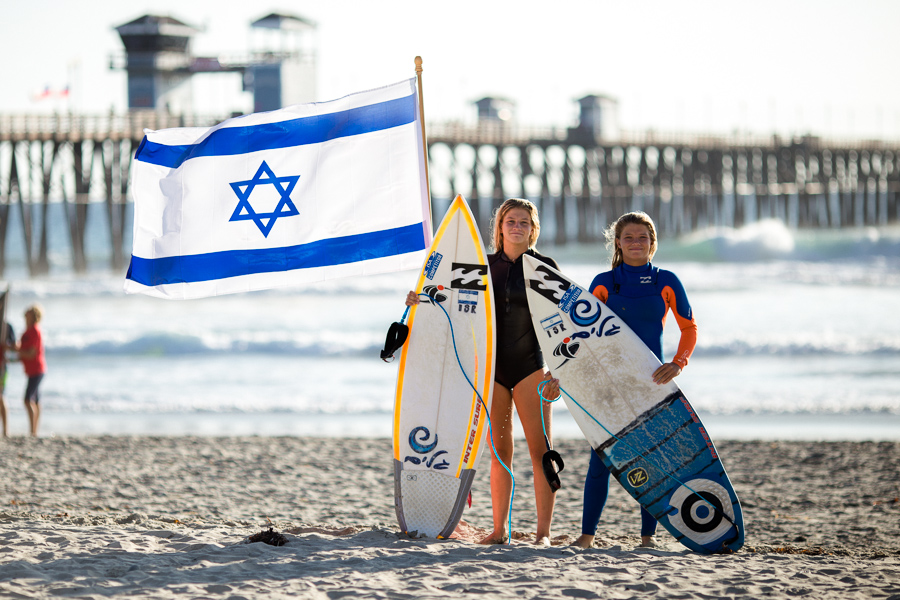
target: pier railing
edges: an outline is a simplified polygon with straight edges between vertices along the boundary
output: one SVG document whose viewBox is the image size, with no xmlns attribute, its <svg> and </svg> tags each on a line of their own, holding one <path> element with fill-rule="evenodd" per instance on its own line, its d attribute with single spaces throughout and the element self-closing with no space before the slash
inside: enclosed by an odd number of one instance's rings
<svg viewBox="0 0 900 600">
<path fill-rule="evenodd" d="M 84 115 L 64 114 L 0 115 L 0 142 L 25 142 L 48 141 L 73 142 L 87 140 L 96 142 L 115 141 L 125 139 L 142 140 L 144 128 L 153 130 L 176 127 L 209 127 L 222 120 L 211 117 L 205 117 L 193 115 L 173 115 L 152 111 L 134 111 L 126 114 Z"/>
<path fill-rule="evenodd" d="M 473 124 L 453 122 L 427 124 L 431 184 L 435 213 L 440 213 L 455 193 L 466 195 L 486 235 L 492 211 L 507 197 L 527 197 L 539 205 L 546 234 L 555 244 L 600 242 L 604 226 L 621 213 L 637 209 L 647 211 L 657 223 L 662 236 L 674 236 L 711 226 L 739 227 L 763 218 L 778 218 L 792 228 L 831 228 L 888 224 L 900 221 L 900 141 L 766 136 L 743 133 L 717 135 L 647 131 L 619 131 L 613 139 L 577 128 L 519 126 L 498 121 Z M 136 111 L 125 114 L 87 115 L 0 115 L 0 273 L 4 267 L 11 206 L 21 223 L 29 272 L 40 275 L 49 271 L 47 206 L 55 201 L 63 204 L 74 270 L 86 270 L 85 237 L 88 211 L 104 206 L 110 241 L 110 266 L 121 270 L 127 262 L 125 239 L 131 158 L 146 129 L 213 126 L 220 118 L 190 115 L 177 116 L 152 111 Z"/>
</svg>

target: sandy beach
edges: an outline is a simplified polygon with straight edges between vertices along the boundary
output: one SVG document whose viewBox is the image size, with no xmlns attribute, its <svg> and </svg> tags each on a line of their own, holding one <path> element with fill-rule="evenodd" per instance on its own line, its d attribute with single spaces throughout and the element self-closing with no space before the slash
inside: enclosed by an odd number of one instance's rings
<svg viewBox="0 0 900 600">
<path fill-rule="evenodd" d="M 0 439 L 0 598 L 77 598 L 281 598 L 429 598 L 469 596 L 536 598 L 900 598 L 900 443 L 719 442 L 717 446 L 742 501 L 747 527 L 746 546 L 734 555 L 703 556 L 690 552 L 660 528 L 657 549 L 638 549 L 638 507 L 615 482 L 594 548 L 582 551 L 568 547 L 580 531 L 582 481 L 589 457 L 586 442 L 562 439 L 556 446 L 567 462 L 556 506 L 553 547 L 533 547 L 534 511 L 530 469 L 525 469 L 525 445 L 517 445 L 517 490 L 513 513 L 514 540 L 510 545 L 485 547 L 470 542 L 491 525 L 486 456 L 473 487 L 473 507 L 465 512 L 460 540 L 411 539 L 399 531 L 394 512 L 389 440 L 274 437 L 147 437 L 110 436 Z M 249 536 L 271 528 L 285 536 L 286 546 L 247 542 Z"/>
</svg>

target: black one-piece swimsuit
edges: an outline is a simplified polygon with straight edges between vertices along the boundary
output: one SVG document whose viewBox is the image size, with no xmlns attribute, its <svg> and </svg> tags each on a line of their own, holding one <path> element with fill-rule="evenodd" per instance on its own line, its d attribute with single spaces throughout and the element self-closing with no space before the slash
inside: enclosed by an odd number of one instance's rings
<svg viewBox="0 0 900 600">
<path fill-rule="evenodd" d="M 489 256 L 489 260 L 496 308 L 495 312 L 497 332 L 495 371 L 495 381 L 509 389 L 514 388 L 520 381 L 543 367 L 544 363 L 538 340 L 533 327 L 527 300 L 523 268 L 521 255 L 515 262 L 510 261 L 501 251 Z M 529 249 L 526 253 L 558 270 L 556 261 Z"/>
</svg>

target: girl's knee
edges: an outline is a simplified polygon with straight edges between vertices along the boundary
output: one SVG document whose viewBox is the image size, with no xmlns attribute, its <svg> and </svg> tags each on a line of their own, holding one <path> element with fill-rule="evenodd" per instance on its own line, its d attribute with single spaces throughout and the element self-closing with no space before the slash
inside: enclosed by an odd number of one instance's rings
<svg viewBox="0 0 900 600">
<path fill-rule="evenodd" d="M 513 453 L 512 449 L 507 450 L 501 449 L 496 452 L 492 452 L 492 462 L 496 463 L 500 461 L 508 466 L 511 462 L 513 457 Z"/>
</svg>

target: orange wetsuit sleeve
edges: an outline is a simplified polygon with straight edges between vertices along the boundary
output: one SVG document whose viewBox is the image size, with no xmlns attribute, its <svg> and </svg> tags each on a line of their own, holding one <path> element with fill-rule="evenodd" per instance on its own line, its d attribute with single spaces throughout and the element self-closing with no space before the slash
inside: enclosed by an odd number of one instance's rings
<svg viewBox="0 0 900 600">
<path fill-rule="evenodd" d="M 681 331 L 681 335 L 676 354 L 671 361 L 678 364 L 682 369 L 686 367 L 697 342 L 697 333 L 698 329 L 691 310 L 687 318 L 679 312 L 675 292 L 671 287 L 665 286 L 662 292 L 667 308 L 672 310 Z M 663 326 L 665 322 L 665 315 L 663 321 Z"/>
<path fill-rule="evenodd" d="M 609 294 L 607 289 L 602 285 L 598 285 L 592 290 L 592 294 L 599 299 L 602 303 L 606 304 Z"/>
</svg>

